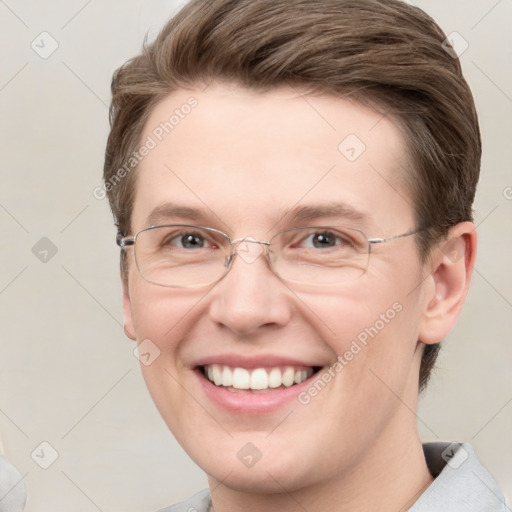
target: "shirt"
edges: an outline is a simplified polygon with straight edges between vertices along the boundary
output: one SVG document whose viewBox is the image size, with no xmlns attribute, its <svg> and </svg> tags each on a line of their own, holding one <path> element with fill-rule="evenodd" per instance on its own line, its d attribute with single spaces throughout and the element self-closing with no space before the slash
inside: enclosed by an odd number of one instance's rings
<svg viewBox="0 0 512 512">
<path fill-rule="evenodd" d="M 422 444 L 428 468 L 434 479 L 432 483 L 408 511 L 412 512 L 506 512 L 505 499 L 496 482 L 479 461 L 471 445 L 466 443 L 456 443 L 435 442 Z M 159 510 L 158 512 L 208 512 L 211 505 L 211 496 L 207 488 L 184 502 Z"/>
<path fill-rule="evenodd" d="M 0 512 L 23 512 L 25 506 L 27 494 L 24 478 L 16 467 L 0 453 Z"/>
</svg>

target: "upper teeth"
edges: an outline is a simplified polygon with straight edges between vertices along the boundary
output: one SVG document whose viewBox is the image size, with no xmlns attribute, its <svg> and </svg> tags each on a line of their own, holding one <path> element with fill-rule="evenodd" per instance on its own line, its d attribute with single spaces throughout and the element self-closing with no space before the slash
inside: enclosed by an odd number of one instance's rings
<svg viewBox="0 0 512 512">
<path fill-rule="evenodd" d="M 299 367 L 300 368 L 290 367 L 259 368 L 250 370 L 240 367 L 232 367 L 216 364 L 205 366 L 205 373 L 209 380 L 218 386 L 232 387 L 236 389 L 245 389 L 262 390 L 270 388 L 277 388 L 283 385 L 287 387 L 303 382 L 313 374 L 313 368 Z"/>
</svg>

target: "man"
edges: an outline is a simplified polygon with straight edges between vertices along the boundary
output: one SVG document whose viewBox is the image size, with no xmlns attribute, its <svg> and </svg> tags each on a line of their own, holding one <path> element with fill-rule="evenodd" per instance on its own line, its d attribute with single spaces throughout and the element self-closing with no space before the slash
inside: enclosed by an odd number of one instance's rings
<svg viewBox="0 0 512 512">
<path fill-rule="evenodd" d="M 439 27 L 423 11 L 397 1 L 350 0 L 205 0 L 189 2 L 164 28 L 155 41 L 115 73 L 112 85 L 111 130 L 106 150 L 105 185 L 116 222 L 121 255 L 125 332 L 147 356 L 141 367 L 150 392 L 161 415 L 181 445 L 208 476 L 210 489 L 165 511 L 302 511 L 504 511 L 504 498 L 467 443 L 420 443 L 415 416 L 419 391 L 426 385 L 441 342 L 454 326 L 467 293 L 476 252 L 476 233 L 471 211 L 479 171 L 481 147 L 478 124 L 471 93 Z"/>
</svg>

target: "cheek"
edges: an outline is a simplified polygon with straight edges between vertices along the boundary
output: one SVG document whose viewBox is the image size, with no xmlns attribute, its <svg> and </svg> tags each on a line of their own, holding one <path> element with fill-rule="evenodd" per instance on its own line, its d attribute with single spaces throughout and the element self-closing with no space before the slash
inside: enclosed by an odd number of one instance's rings
<svg viewBox="0 0 512 512">
<path fill-rule="evenodd" d="M 204 314 L 201 294 L 177 291 L 134 280 L 131 284 L 132 296 L 131 306 L 133 323 L 137 338 L 142 372 L 149 391 L 159 411 L 167 419 L 177 417 L 172 412 L 181 406 L 184 399 L 183 391 L 179 384 L 190 371 L 184 364 L 182 356 L 182 348 L 192 331 L 198 317 Z M 141 352 L 149 355 L 145 357 L 140 356 Z"/>
<path fill-rule="evenodd" d="M 348 300 L 327 301 L 325 305 L 331 303 L 324 318 L 333 328 L 337 335 L 326 335 L 324 339 L 339 358 L 324 374 L 325 384 L 312 385 L 302 398 L 306 416 L 317 418 L 318 438 L 352 440 L 351 448 L 344 444 L 337 448 L 318 445 L 331 455 L 322 463 L 336 468 L 340 460 L 356 460 L 361 447 L 371 443 L 394 417 L 402 402 L 396 397 L 402 397 L 409 381 L 415 348 L 415 327 L 413 318 L 416 314 L 413 303 L 395 299 L 397 295 L 382 292 L 379 297 L 373 296 L 368 302 Z"/>
<path fill-rule="evenodd" d="M 316 309 L 322 313 L 316 324 L 322 332 L 323 338 L 339 359 L 333 369 L 336 376 L 335 385 L 342 399 L 355 404 L 359 403 L 360 407 L 388 396 L 393 396 L 391 390 L 401 391 L 407 382 L 418 339 L 418 326 L 421 310 L 419 306 L 419 290 L 412 292 L 411 279 L 401 276 L 396 280 L 385 281 L 381 276 L 378 288 L 361 283 L 351 289 L 348 293 L 318 297 L 316 301 Z"/>
<path fill-rule="evenodd" d="M 139 344 L 143 339 L 149 339 L 158 346 L 161 351 L 168 354 L 174 351 L 179 341 L 185 334 L 190 326 L 193 317 L 201 313 L 202 305 L 202 295 L 195 292 L 180 290 L 157 286 L 136 277 L 130 282 L 131 298 L 131 308 L 134 327 Z"/>
</svg>

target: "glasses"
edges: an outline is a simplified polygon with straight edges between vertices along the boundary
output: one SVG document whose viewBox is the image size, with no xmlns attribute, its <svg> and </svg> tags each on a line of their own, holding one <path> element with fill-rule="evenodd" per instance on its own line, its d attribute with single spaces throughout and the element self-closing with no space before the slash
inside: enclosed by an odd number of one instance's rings
<svg viewBox="0 0 512 512">
<path fill-rule="evenodd" d="M 183 288 L 206 286 L 216 283 L 228 273 L 236 256 L 250 265 L 266 250 L 266 257 L 270 268 L 280 279 L 289 282 L 318 286 L 325 286 L 354 280 L 364 274 L 368 267 L 372 245 L 383 243 L 413 235 L 422 230 L 413 231 L 387 238 L 368 238 L 360 229 L 346 226 L 312 226 L 291 228 L 278 233 L 268 241 L 261 241 L 248 237 L 231 240 L 227 234 L 214 228 L 184 224 L 174 224 L 148 227 L 132 237 L 117 236 L 116 242 L 122 250 L 134 245 L 136 267 L 145 280 L 160 286 Z"/>
</svg>

